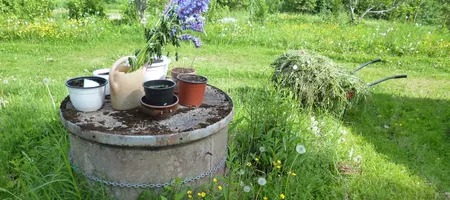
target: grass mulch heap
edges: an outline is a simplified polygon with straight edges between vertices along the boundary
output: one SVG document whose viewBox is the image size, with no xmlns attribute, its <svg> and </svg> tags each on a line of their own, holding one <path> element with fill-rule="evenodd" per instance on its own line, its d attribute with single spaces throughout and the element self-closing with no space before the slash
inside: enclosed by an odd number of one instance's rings
<svg viewBox="0 0 450 200">
<path fill-rule="evenodd" d="M 310 51 L 302 50 L 296 50 L 287 52 L 276 59 L 271 65 L 275 70 L 272 75 L 272 81 L 276 83 L 280 88 L 287 88 L 291 90 L 299 101 L 302 107 L 306 108 L 323 109 L 337 113 L 341 113 L 350 101 L 348 97 L 351 90 L 356 94 L 352 99 L 352 102 L 357 102 L 367 96 L 367 90 L 364 82 L 355 75 L 349 70 L 335 63 L 330 59 L 324 56 L 319 55 Z"/>
</svg>

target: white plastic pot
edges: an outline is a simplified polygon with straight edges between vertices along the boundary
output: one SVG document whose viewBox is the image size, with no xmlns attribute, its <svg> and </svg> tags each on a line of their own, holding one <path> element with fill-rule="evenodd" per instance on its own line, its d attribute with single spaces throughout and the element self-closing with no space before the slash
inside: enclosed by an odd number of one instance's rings
<svg viewBox="0 0 450 200">
<path fill-rule="evenodd" d="M 105 96 L 106 95 L 110 95 L 110 91 L 109 76 L 110 68 L 105 68 L 103 69 L 99 69 L 94 71 L 93 74 L 95 76 L 104 78 L 108 80 L 108 82 L 106 86 Z M 101 75 L 99 74 L 104 74 L 107 73 L 107 75 Z"/>
<path fill-rule="evenodd" d="M 154 63 L 151 66 L 147 67 L 147 69 L 145 73 L 144 82 L 151 80 L 165 80 L 168 71 L 168 67 L 171 62 L 171 61 L 168 57 L 164 56 L 162 56 L 162 62 Z"/>
<path fill-rule="evenodd" d="M 95 111 L 101 108 L 104 102 L 105 98 L 105 89 L 108 82 L 105 78 L 92 76 L 85 77 L 78 77 L 67 80 L 65 84 L 68 88 L 70 99 L 72 103 L 76 110 L 84 112 L 90 112 Z"/>
</svg>

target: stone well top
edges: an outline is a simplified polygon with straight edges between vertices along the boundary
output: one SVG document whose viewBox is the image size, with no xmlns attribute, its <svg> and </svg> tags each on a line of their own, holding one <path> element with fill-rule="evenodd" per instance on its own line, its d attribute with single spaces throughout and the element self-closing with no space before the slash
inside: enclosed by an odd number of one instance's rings
<svg viewBox="0 0 450 200">
<path fill-rule="evenodd" d="M 102 108 L 93 112 L 78 112 L 72 105 L 68 96 L 64 100 L 61 104 L 60 109 L 60 117 L 63 124 L 71 133 L 88 140 L 106 144 L 122 146 L 164 146 L 185 143 L 203 138 L 215 133 L 224 128 L 231 122 L 234 110 L 231 98 L 224 92 L 217 88 L 207 85 L 203 103 L 200 107 L 192 108 L 179 105 L 177 112 L 167 119 L 159 120 L 154 120 L 150 118 L 138 108 L 125 111 L 117 111 L 112 108 L 109 97 L 106 98 Z"/>
</svg>

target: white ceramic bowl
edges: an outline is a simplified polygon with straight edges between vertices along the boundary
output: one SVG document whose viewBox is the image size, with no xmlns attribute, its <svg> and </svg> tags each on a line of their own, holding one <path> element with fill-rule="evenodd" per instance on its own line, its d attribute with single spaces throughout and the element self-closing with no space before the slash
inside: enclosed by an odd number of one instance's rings
<svg viewBox="0 0 450 200">
<path fill-rule="evenodd" d="M 105 98 L 105 88 L 109 81 L 104 78 L 93 76 L 89 76 L 85 77 L 78 77 L 67 80 L 65 84 L 68 88 L 70 99 L 72 103 L 76 110 L 84 112 L 90 112 L 95 111 L 101 108 L 104 102 Z M 89 87 L 84 87 L 85 79 L 97 82 L 99 86 Z"/>
</svg>

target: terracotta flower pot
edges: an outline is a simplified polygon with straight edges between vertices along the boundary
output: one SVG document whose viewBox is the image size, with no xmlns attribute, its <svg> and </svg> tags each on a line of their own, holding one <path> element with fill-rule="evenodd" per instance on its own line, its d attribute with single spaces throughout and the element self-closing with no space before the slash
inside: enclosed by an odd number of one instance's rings
<svg viewBox="0 0 450 200">
<path fill-rule="evenodd" d="M 194 68 L 188 67 L 176 67 L 171 69 L 171 76 L 173 80 L 174 80 L 176 84 L 178 80 L 177 77 L 178 75 L 183 74 L 196 74 L 196 70 Z"/>
<path fill-rule="evenodd" d="M 171 69 L 171 75 L 172 79 L 177 85 L 174 90 L 174 93 L 177 94 L 178 94 L 178 81 L 177 76 L 181 74 L 196 74 L 196 70 L 194 68 L 188 67 L 176 67 Z"/>
<path fill-rule="evenodd" d="M 158 106 L 150 105 L 145 102 L 145 97 L 141 97 L 141 111 L 148 115 L 150 118 L 161 120 L 159 119 L 164 119 L 168 118 L 176 112 L 178 108 L 178 104 L 179 100 L 177 96 L 173 94 L 171 103 L 167 105 L 163 106 Z"/>
<path fill-rule="evenodd" d="M 201 105 L 203 101 L 204 93 L 205 95 L 206 84 L 208 80 L 206 77 L 198 75 L 186 74 L 180 74 L 182 75 L 178 75 L 178 88 L 179 104 L 186 106 L 192 107 L 193 106 L 197 107 Z"/>
<path fill-rule="evenodd" d="M 140 100 L 144 95 L 144 91 L 142 85 L 144 78 L 146 68 L 146 64 L 140 69 L 131 73 L 124 73 L 128 70 L 129 66 L 122 64 L 128 60 L 128 56 L 121 58 L 114 63 L 109 74 L 111 103 L 113 108 L 117 110 L 126 110 L 135 108 L 140 106 Z"/>
</svg>

